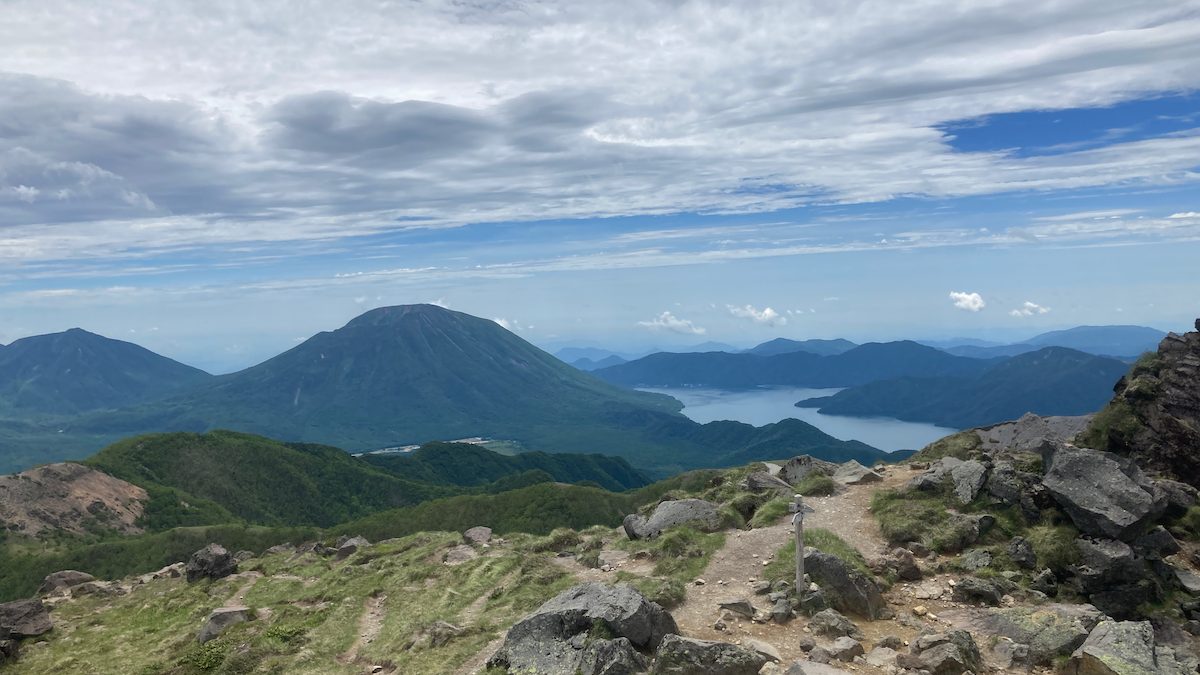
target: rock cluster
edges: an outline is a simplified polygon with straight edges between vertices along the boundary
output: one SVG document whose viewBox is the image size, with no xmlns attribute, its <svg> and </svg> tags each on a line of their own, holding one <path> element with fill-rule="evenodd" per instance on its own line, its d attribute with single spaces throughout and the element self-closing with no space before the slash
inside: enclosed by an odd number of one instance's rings
<svg viewBox="0 0 1200 675">
<path fill-rule="evenodd" d="M 704 531 L 715 531 L 721 527 L 721 516 L 717 504 L 699 499 L 680 499 L 660 502 L 649 517 L 631 514 L 624 519 L 623 526 L 625 531 L 630 539 L 642 539 L 655 538 L 668 529 L 685 524 Z"/>
</svg>

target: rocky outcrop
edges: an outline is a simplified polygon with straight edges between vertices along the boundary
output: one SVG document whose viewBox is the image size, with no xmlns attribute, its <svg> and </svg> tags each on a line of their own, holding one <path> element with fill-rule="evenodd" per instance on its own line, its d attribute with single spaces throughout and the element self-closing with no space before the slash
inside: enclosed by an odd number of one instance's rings
<svg viewBox="0 0 1200 675">
<path fill-rule="evenodd" d="M 855 460 L 850 460 L 840 465 L 838 465 L 832 476 L 833 480 L 844 485 L 856 485 L 868 483 L 874 483 L 882 481 L 882 476 L 874 471 L 864 466 Z"/>
<path fill-rule="evenodd" d="M 743 482 L 742 487 L 749 492 L 758 493 L 776 493 L 782 495 L 790 495 L 794 492 L 792 486 L 777 476 L 765 471 L 758 471 L 749 473 Z"/>
<path fill-rule="evenodd" d="M 999 605 L 1003 594 L 995 584 L 989 581 L 974 577 L 966 577 L 959 580 L 954 587 L 952 595 L 954 601 L 971 604 Z"/>
<path fill-rule="evenodd" d="M 626 517 L 623 523 L 624 529 L 630 539 L 643 539 L 656 537 L 666 530 L 679 525 L 688 525 L 704 531 L 715 531 L 721 527 L 721 518 L 718 505 L 708 501 L 692 498 L 661 502 L 649 517 L 632 514 Z"/>
<path fill-rule="evenodd" d="M 466 543 L 475 546 L 482 546 L 488 544 L 491 540 L 493 532 L 491 528 L 483 526 L 477 526 L 468 529 L 463 534 L 463 538 Z"/>
<path fill-rule="evenodd" d="M 252 618 L 249 608 L 242 606 L 218 608 L 210 614 L 197 636 L 197 640 L 201 645 L 218 637 L 230 627 L 236 624 L 248 621 Z"/>
<path fill-rule="evenodd" d="M 625 638 L 635 649 L 647 651 L 656 649 L 667 634 L 678 632 L 674 620 L 662 607 L 650 601 L 632 587 L 621 585 L 615 586 L 593 582 L 575 586 L 550 600 L 510 629 L 501 647 L 489 661 L 489 666 L 514 672 L 575 673 L 583 663 L 589 635 L 597 626 L 614 638 Z M 610 645 L 604 649 L 620 649 L 619 645 Z"/>
<path fill-rule="evenodd" d="M 26 638 L 38 636 L 50 631 L 53 626 L 49 613 L 40 599 L 30 598 L 0 604 L 0 631 L 5 631 L 13 638 Z"/>
<path fill-rule="evenodd" d="M 658 647 L 652 673 L 656 675 L 757 675 L 761 669 L 770 659 L 761 653 L 732 644 L 687 638 L 672 634 L 666 636 Z"/>
<path fill-rule="evenodd" d="M 794 485 L 798 484 L 810 475 L 814 474 L 828 476 L 832 476 L 837 469 L 839 465 L 806 455 L 801 455 L 792 458 L 785 463 L 780 470 L 779 477 L 789 484 Z"/>
<path fill-rule="evenodd" d="M 925 671 L 933 675 L 962 675 L 968 672 L 980 672 L 981 658 L 975 642 L 970 633 L 962 630 L 956 630 L 946 633 L 928 633 L 920 635 L 912 644 L 912 653 L 899 655 L 897 659 L 897 666 L 912 670 Z"/>
<path fill-rule="evenodd" d="M 221 545 L 212 543 L 192 554 L 185 567 L 185 574 L 188 582 L 195 582 L 205 578 L 212 579 L 219 579 L 238 572 L 238 563 L 230 553 Z"/>
<path fill-rule="evenodd" d="M 1139 605 L 1161 601 L 1164 596 L 1161 584 L 1146 561 L 1137 555 L 1129 545 L 1117 540 L 1081 538 L 1075 542 L 1081 559 L 1076 567 L 1076 579 L 1080 591 L 1088 597 L 1090 602 L 1106 614 L 1119 619 L 1137 617 Z"/>
<path fill-rule="evenodd" d="M 1006 638 L 1015 644 L 1026 646 L 1028 663 L 1032 665 L 1049 665 L 1055 658 L 1068 656 L 1083 643 L 1091 631 L 1103 617 L 1101 612 L 1091 605 L 1061 604 L 1052 603 L 1043 605 L 1006 608 L 986 608 L 944 611 L 939 617 L 954 627 L 978 635 Z"/>
<path fill-rule="evenodd" d="M 357 552 L 370 546 L 370 542 L 362 536 L 355 536 L 341 539 L 337 542 L 335 558 L 339 560 L 344 559 Z"/>
<path fill-rule="evenodd" d="M 961 460 L 954 457 L 944 457 L 932 464 L 925 473 L 913 479 L 910 483 L 910 488 L 926 491 L 938 490 L 944 483 L 949 483 L 950 488 L 958 502 L 963 505 L 971 503 L 979 493 L 987 480 L 988 466 L 977 460 Z"/>
<path fill-rule="evenodd" d="M 822 552 L 814 548 L 806 547 L 804 551 L 805 572 L 813 582 L 820 586 L 832 607 L 840 611 L 873 620 L 887 617 L 890 613 L 879 589 L 875 582 L 859 571 L 852 568 L 836 556 Z"/>
<path fill-rule="evenodd" d="M 1117 383 L 1113 400 L 1097 417 L 1083 438 L 1097 447 L 1131 457 L 1148 470 L 1200 487 L 1200 430 L 1200 319 L 1196 321 L 1196 332 L 1166 335 L 1152 358 L 1139 361 L 1129 373 Z"/>
<path fill-rule="evenodd" d="M 1081 532 L 1088 535 L 1130 541 L 1143 533 L 1167 509 L 1166 495 L 1146 478 L 1132 460 L 1107 453 L 1059 445 L 1047 447 L 1044 455 L 1047 468 L 1043 484 Z"/>
<path fill-rule="evenodd" d="M 1085 641 L 1072 655 L 1062 672 L 1067 675 L 1184 675 L 1190 671 L 1175 659 L 1173 652 L 1156 647 L 1154 631 L 1149 622 L 1125 622 L 1103 621 L 1097 625 Z"/>
<path fill-rule="evenodd" d="M 1017 420 L 1005 422 L 974 430 L 981 442 L 980 449 L 986 452 L 1003 451 L 1010 452 L 1036 452 L 1045 442 L 1062 442 L 1071 440 L 1084 431 L 1092 421 L 1094 415 L 1072 416 L 1041 416 L 1031 413 L 1027 413 Z"/>
<path fill-rule="evenodd" d="M 74 570 L 63 570 L 46 576 L 37 591 L 37 595 L 49 595 L 70 589 L 70 588 L 96 579 L 90 574 Z"/>
<path fill-rule="evenodd" d="M 142 488 L 81 464 L 59 463 L 42 466 L 16 474 L 0 476 L 0 528 L 35 537 L 54 532 L 85 534 L 98 522 L 106 529 L 125 534 L 136 534 L 143 531 L 138 524 L 149 496 Z"/>
</svg>

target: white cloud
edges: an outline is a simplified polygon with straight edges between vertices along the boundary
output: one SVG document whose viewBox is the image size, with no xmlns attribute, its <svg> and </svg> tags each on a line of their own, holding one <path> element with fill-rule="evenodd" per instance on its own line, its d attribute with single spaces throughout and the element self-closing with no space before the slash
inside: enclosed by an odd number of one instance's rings
<svg viewBox="0 0 1200 675">
<path fill-rule="evenodd" d="M 696 325 L 690 320 L 682 319 L 675 316 L 669 311 L 665 311 L 653 319 L 648 321 L 639 321 L 637 325 L 654 330 L 665 330 L 677 333 L 692 335 L 703 335 L 708 331 L 704 328 Z"/>
<path fill-rule="evenodd" d="M 427 305 L 428 304 L 443 308 L 444 309 L 450 309 L 444 298 L 439 298 L 432 300 L 428 301 Z"/>
<path fill-rule="evenodd" d="M 1169 215 L 1168 218 L 1173 219 L 1185 219 L 1200 218 L 1200 212 L 1190 211 L 1186 212 L 1180 212 Z"/>
<path fill-rule="evenodd" d="M 976 292 L 969 292 L 953 291 L 948 294 L 955 307 L 966 311 L 977 312 L 981 311 L 986 305 L 982 296 Z"/>
<path fill-rule="evenodd" d="M 1015 317 L 1028 317 L 1036 315 L 1043 315 L 1051 312 L 1050 308 L 1042 306 L 1030 301 L 1025 301 L 1021 307 L 1010 311 L 1009 314 Z"/>
<path fill-rule="evenodd" d="M 522 326 L 519 321 L 502 318 L 494 318 L 493 321 L 505 329 L 513 333 L 522 332 L 534 327 L 532 326 Z"/>
<path fill-rule="evenodd" d="M 772 308 L 768 306 L 760 310 L 752 305 L 749 304 L 742 306 L 727 305 L 727 309 L 731 315 L 740 318 L 748 319 L 758 324 L 769 326 L 786 325 L 787 319 Z"/>
</svg>

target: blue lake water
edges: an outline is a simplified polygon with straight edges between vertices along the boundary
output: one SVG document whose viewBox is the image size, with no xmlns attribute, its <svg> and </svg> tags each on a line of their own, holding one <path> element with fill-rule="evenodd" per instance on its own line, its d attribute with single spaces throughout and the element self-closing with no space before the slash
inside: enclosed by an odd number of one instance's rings
<svg viewBox="0 0 1200 675">
<path fill-rule="evenodd" d="M 835 438 L 846 440 L 857 440 L 887 451 L 903 449 L 917 449 L 958 430 L 929 424 L 900 421 L 892 418 L 870 418 L 824 415 L 811 408 L 798 408 L 793 405 L 803 399 L 834 394 L 839 389 L 816 389 L 789 387 L 763 387 L 758 389 L 733 391 L 704 388 L 646 388 L 642 390 L 666 394 L 674 397 L 684 404 L 683 414 L 697 422 L 704 423 L 720 420 L 734 420 L 759 426 L 789 418 L 795 418 L 809 423 Z"/>
</svg>

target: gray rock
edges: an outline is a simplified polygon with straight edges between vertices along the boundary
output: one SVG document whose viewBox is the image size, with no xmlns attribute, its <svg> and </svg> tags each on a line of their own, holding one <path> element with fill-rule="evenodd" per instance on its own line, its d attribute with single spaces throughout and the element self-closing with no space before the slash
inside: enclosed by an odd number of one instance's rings
<svg viewBox="0 0 1200 675">
<path fill-rule="evenodd" d="M 903 642 L 900 637 L 893 635 L 888 635 L 879 639 L 876 646 L 879 647 L 885 647 L 894 650 L 898 650 L 902 648 Z"/>
<path fill-rule="evenodd" d="M 743 486 L 746 490 L 755 493 L 776 493 L 782 495 L 792 495 L 794 491 L 792 486 L 782 479 L 767 472 L 760 471 L 750 473 L 744 481 Z"/>
<path fill-rule="evenodd" d="M 844 485 L 855 485 L 878 482 L 882 482 L 882 476 L 870 469 L 855 460 L 850 460 L 838 466 L 832 476 L 833 480 Z"/>
<path fill-rule="evenodd" d="M 1032 666 L 1029 646 L 1019 643 L 1007 638 L 999 638 L 992 647 L 991 653 L 997 665 L 1003 670 L 1008 670 L 1018 666 Z"/>
<path fill-rule="evenodd" d="M 1200 496 L 1197 489 L 1185 483 L 1164 479 L 1154 481 L 1155 486 L 1163 493 L 1167 503 L 1167 510 L 1164 515 L 1168 518 L 1177 518 L 1183 515 L 1191 507 L 1200 502 Z"/>
<path fill-rule="evenodd" d="M 860 640 L 864 637 L 861 631 L 855 623 L 834 609 L 826 609 L 813 615 L 808 626 L 814 634 L 835 637 L 848 636 Z"/>
<path fill-rule="evenodd" d="M 981 658 L 977 647 L 970 633 L 962 630 L 957 630 L 947 633 L 927 634 L 918 637 L 917 644 L 920 667 L 934 675 L 961 675 L 967 672 L 978 672 L 981 664 Z"/>
<path fill-rule="evenodd" d="M 197 641 L 202 644 L 217 638 L 230 627 L 236 624 L 251 620 L 249 608 L 243 606 L 218 608 L 211 613 L 197 636 Z"/>
<path fill-rule="evenodd" d="M 1048 442 L 1061 442 L 1071 440 L 1087 429 L 1094 415 L 1072 416 L 1041 416 L 1031 413 L 1027 413 L 1017 420 L 997 424 L 975 430 L 981 442 L 981 449 L 988 452 L 1002 451 L 1011 452 L 1024 452 L 1035 451 Z"/>
<path fill-rule="evenodd" d="M 584 637 L 599 624 L 612 636 L 626 638 L 635 649 L 648 650 L 656 648 L 666 635 L 678 631 L 671 615 L 631 587 L 624 585 L 615 586 L 593 582 L 576 586 L 548 601 L 509 630 L 501 647 L 489 661 L 487 665 L 519 672 L 574 673 L 583 663 L 584 640 L 575 638 Z"/>
<path fill-rule="evenodd" d="M 831 655 L 838 660 L 845 662 L 853 661 L 855 657 L 864 655 L 865 651 L 861 643 L 850 637 L 840 637 L 835 639 L 832 645 L 829 649 Z"/>
<path fill-rule="evenodd" d="M 360 550 L 370 546 L 370 542 L 361 536 L 354 536 L 339 543 L 336 554 L 336 558 L 341 560 L 346 558 Z"/>
<path fill-rule="evenodd" d="M 1168 556 L 1180 552 L 1182 548 L 1178 541 L 1163 526 L 1159 525 L 1134 540 L 1130 546 L 1143 555 L 1150 555 L 1158 557 Z"/>
<path fill-rule="evenodd" d="M 284 553 L 290 553 L 295 551 L 296 547 L 290 543 L 286 543 L 278 545 L 272 546 L 264 551 L 263 555 L 274 555 Z"/>
<path fill-rule="evenodd" d="M 1035 575 L 1031 581 L 1030 586 L 1031 589 L 1045 594 L 1048 596 L 1053 596 L 1057 595 L 1058 587 L 1058 581 L 1052 570 L 1045 568 Z"/>
<path fill-rule="evenodd" d="M 797 639 L 797 647 L 802 651 L 807 653 L 813 650 L 817 646 L 815 641 L 810 635 L 801 634 Z"/>
<path fill-rule="evenodd" d="M 1149 622 L 1126 622 L 1102 621 L 1091 633 L 1086 640 L 1072 655 L 1062 672 L 1066 675 L 1140 675 L 1145 674 L 1182 675 L 1186 672 L 1170 657 L 1160 659 L 1154 643 L 1154 631 Z"/>
<path fill-rule="evenodd" d="M 1145 560 L 1136 556 L 1130 546 L 1117 540 L 1081 538 L 1075 542 L 1080 554 L 1080 561 L 1075 570 L 1080 589 L 1097 608 L 1114 618 L 1122 619 L 1135 617 L 1138 613 L 1137 607 L 1143 603 L 1160 601 L 1164 596 L 1163 589 L 1154 577 Z"/>
<path fill-rule="evenodd" d="M 987 467 L 982 463 L 976 460 L 966 460 L 951 468 L 949 475 L 953 485 L 953 492 L 959 503 L 964 505 L 972 503 L 984 485 L 987 473 Z"/>
<path fill-rule="evenodd" d="M 758 653 L 764 656 L 772 662 L 780 662 L 782 659 L 780 652 L 771 644 L 758 640 L 750 638 L 744 638 L 742 641 L 742 646 Z"/>
<path fill-rule="evenodd" d="M 479 546 L 489 543 L 493 533 L 492 529 L 484 526 L 477 526 L 468 529 L 463 534 L 464 541 L 468 544 Z"/>
<path fill-rule="evenodd" d="M 989 551 L 982 549 L 972 549 L 961 554 L 958 560 L 958 565 L 965 570 L 974 572 L 992 565 L 992 556 Z"/>
<path fill-rule="evenodd" d="M 898 579 L 906 581 L 916 581 L 922 579 L 922 573 L 918 565 L 912 552 L 904 548 L 894 548 L 888 556 L 887 564 L 890 568 L 894 569 Z"/>
<path fill-rule="evenodd" d="M 771 617 L 774 622 L 781 625 L 789 622 L 793 616 L 793 612 L 791 604 L 789 600 L 784 597 L 774 601 L 770 611 Z"/>
<path fill-rule="evenodd" d="M 732 644 L 687 638 L 672 634 L 664 637 L 658 647 L 652 673 L 656 675 L 755 675 L 770 660 L 760 653 Z"/>
<path fill-rule="evenodd" d="M 648 659 L 637 651 L 627 638 L 622 637 L 611 640 L 595 640 L 583 648 L 578 675 L 634 675 L 645 672 L 649 664 Z"/>
<path fill-rule="evenodd" d="M 887 647 L 875 647 L 871 651 L 866 653 L 865 658 L 866 663 L 873 667 L 881 669 L 896 665 L 897 653 L 895 649 Z"/>
<path fill-rule="evenodd" d="M 1181 588 L 1188 593 L 1194 595 L 1200 595 L 1200 576 L 1188 569 L 1176 567 L 1171 567 Z"/>
<path fill-rule="evenodd" d="M 87 573 L 74 570 L 63 570 L 46 576 L 37 591 L 37 595 L 50 595 L 70 588 L 77 585 L 96 580 L 93 576 Z"/>
<path fill-rule="evenodd" d="M 754 582 L 751 586 L 752 591 L 757 595 L 764 595 L 770 593 L 771 589 L 771 583 L 768 581 L 760 581 Z"/>
<path fill-rule="evenodd" d="M 1031 570 L 1036 568 L 1037 562 L 1036 553 L 1031 543 L 1025 537 L 1017 536 L 1011 539 L 1007 548 L 1007 553 L 1014 564 L 1023 569 Z"/>
<path fill-rule="evenodd" d="M 1131 460 L 1107 453 L 1058 445 L 1048 452 L 1047 471 L 1042 482 L 1083 534 L 1127 541 L 1131 541 L 1148 529 L 1149 525 L 1165 511 L 1167 505 L 1165 495 L 1155 489 Z"/>
<path fill-rule="evenodd" d="M 829 649 L 821 646 L 817 646 L 810 650 L 808 657 L 811 662 L 822 664 L 827 664 L 835 660 Z"/>
<path fill-rule="evenodd" d="M 860 572 L 852 568 L 835 556 L 807 546 L 804 550 L 805 570 L 811 580 L 821 587 L 830 605 L 839 611 L 874 620 L 888 617 L 890 613 L 879 589 L 875 582 Z"/>
<path fill-rule="evenodd" d="M 718 607 L 720 610 L 729 611 L 747 618 L 753 618 L 756 612 L 755 608 L 749 600 L 742 598 L 732 599 L 719 603 Z"/>
<path fill-rule="evenodd" d="M 1019 508 L 1028 521 L 1035 522 L 1040 519 L 1042 508 L 1050 506 L 1054 503 L 1053 498 L 1042 484 L 1042 476 L 1018 470 L 1012 462 L 1002 460 L 995 463 L 988 476 L 985 487 L 988 494 L 1007 505 Z"/>
<path fill-rule="evenodd" d="M 33 598 L 0 603 L 0 631 L 6 631 L 12 638 L 26 638 L 38 636 L 50 631 L 53 627 L 50 615 L 40 599 Z"/>
<path fill-rule="evenodd" d="M 1049 665 L 1055 658 L 1067 656 L 1080 646 L 1104 615 L 1092 605 L 1060 604 L 1052 603 L 1038 606 L 1023 606 L 996 609 L 986 608 L 944 611 L 938 616 L 955 628 L 976 634 L 1007 639 L 1014 643 L 1027 645 L 1029 662 L 1035 665 Z"/>
<path fill-rule="evenodd" d="M 784 671 L 784 675 L 845 675 L 851 672 L 847 670 L 830 665 L 826 662 L 802 661 L 797 661 Z"/>
<path fill-rule="evenodd" d="M 0 666 L 13 663 L 18 659 L 19 653 L 19 643 L 15 640 L 5 638 L 0 640 Z"/>
<path fill-rule="evenodd" d="M 461 564 L 477 558 L 479 554 L 472 546 L 465 544 L 460 544 L 449 549 L 443 556 L 444 563 L 451 566 Z"/>
<path fill-rule="evenodd" d="M 194 582 L 203 579 L 220 579 L 238 572 L 238 563 L 224 547 L 216 543 L 212 543 L 193 553 L 186 565 L 185 574 L 188 582 Z"/>
<path fill-rule="evenodd" d="M 721 518 L 718 505 L 708 501 L 690 498 L 663 502 L 658 505 L 649 518 L 634 514 L 628 515 L 622 523 L 629 539 L 643 539 L 656 537 L 672 527 L 686 524 L 703 531 L 717 531 L 721 525 Z"/>
<path fill-rule="evenodd" d="M 836 471 L 837 465 L 829 462 L 817 459 L 807 455 L 801 455 L 791 459 L 782 466 L 779 477 L 789 484 L 794 485 L 798 484 L 810 475 L 814 473 L 821 475 L 830 476 Z"/>
<path fill-rule="evenodd" d="M 994 606 L 1000 604 L 1003 594 L 997 586 L 992 582 L 974 577 L 964 577 L 954 587 L 952 596 L 955 601 L 972 604 L 985 604 Z"/>
</svg>

